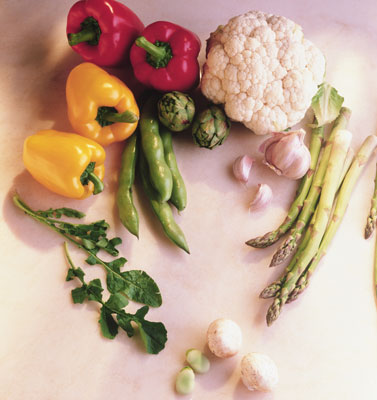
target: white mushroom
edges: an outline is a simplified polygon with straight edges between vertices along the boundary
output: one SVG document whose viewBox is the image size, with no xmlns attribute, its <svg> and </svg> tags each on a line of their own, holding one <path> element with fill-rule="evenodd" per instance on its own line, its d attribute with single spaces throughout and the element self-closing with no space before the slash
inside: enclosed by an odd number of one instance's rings
<svg viewBox="0 0 377 400">
<path fill-rule="evenodd" d="M 267 392 L 272 390 L 278 382 L 278 371 L 276 365 L 270 357 L 264 354 L 256 353 L 248 353 L 243 358 L 241 362 L 241 379 L 248 390 L 253 391 L 255 390 Z"/>
<path fill-rule="evenodd" d="M 207 334 L 208 345 L 211 352 L 217 356 L 217 357 L 224 358 L 230 357 L 236 354 L 239 350 L 241 346 L 242 342 L 242 333 L 240 328 L 234 321 L 227 319 L 222 318 L 216 320 L 211 323 L 208 329 Z"/>
</svg>

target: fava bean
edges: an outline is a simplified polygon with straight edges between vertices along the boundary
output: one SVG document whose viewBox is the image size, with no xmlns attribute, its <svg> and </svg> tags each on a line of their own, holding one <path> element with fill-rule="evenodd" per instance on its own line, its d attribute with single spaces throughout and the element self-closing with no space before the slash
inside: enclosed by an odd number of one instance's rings
<svg viewBox="0 0 377 400">
<path fill-rule="evenodd" d="M 163 144 L 164 150 L 165 160 L 171 172 L 173 181 L 173 185 L 172 192 L 170 200 L 173 205 L 180 211 L 184 210 L 186 206 L 187 202 L 187 194 L 185 184 L 179 170 L 173 148 L 172 139 L 172 134 L 169 129 L 162 125 L 160 125 L 160 134 Z"/>
<path fill-rule="evenodd" d="M 164 231 L 168 238 L 174 242 L 179 247 L 188 253 L 190 252 L 184 235 L 181 229 L 175 221 L 170 205 L 166 202 L 160 202 L 158 199 L 158 194 L 151 184 L 148 172 L 148 166 L 143 151 L 140 151 L 139 158 L 139 171 L 143 188 L 149 200 L 153 210 L 162 225 Z"/>
<path fill-rule="evenodd" d="M 194 389 L 195 385 L 195 375 L 193 370 L 189 367 L 184 367 L 177 375 L 175 387 L 177 392 L 180 394 L 186 395 L 192 393 Z"/>
<path fill-rule="evenodd" d="M 191 367 L 195 372 L 200 374 L 208 372 L 208 371 L 210 367 L 210 362 L 206 356 L 199 350 L 195 349 L 189 349 L 186 353 L 186 360 Z"/>
<path fill-rule="evenodd" d="M 137 157 L 137 137 L 135 132 L 126 142 L 123 152 L 122 157 L 118 183 L 118 188 L 116 198 L 119 216 L 122 223 L 128 230 L 129 232 L 138 237 L 139 229 L 139 219 L 137 211 L 134 205 L 132 193 L 132 186 L 134 182 L 136 161 Z"/>
<path fill-rule="evenodd" d="M 157 96 L 151 96 L 146 102 L 141 112 L 139 125 L 141 137 L 141 145 L 144 154 L 147 161 L 151 183 L 158 193 L 160 198 L 158 199 L 162 202 L 168 201 L 171 197 L 173 186 L 173 181 L 170 169 L 166 163 L 164 155 L 164 147 L 159 132 L 159 124 L 157 114 Z"/>
</svg>

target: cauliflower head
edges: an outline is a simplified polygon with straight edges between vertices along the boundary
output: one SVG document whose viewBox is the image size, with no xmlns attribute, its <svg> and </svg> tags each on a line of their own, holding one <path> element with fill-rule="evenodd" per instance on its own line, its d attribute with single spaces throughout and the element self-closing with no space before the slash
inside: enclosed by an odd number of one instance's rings
<svg viewBox="0 0 377 400">
<path fill-rule="evenodd" d="M 251 11 L 245 14 L 232 18 L 225 26 L 221 26 L 211 34 L 207 44 L 207 58 L 203 68 L 203 74 L 201 82 L 201 92 L 215 104 L 224 104 L 225 113 L 233 120 L 241 122 L 256 134 L 261 135 L 276 131 L 282 131 L 294 125 L 302 120 L 317 90 L 317 86 L 322 83 L 325 71 L 325 57 L 315 45 L 304 37 L 301 27 L 287 18 L 258 11 Z"/>
</svg>

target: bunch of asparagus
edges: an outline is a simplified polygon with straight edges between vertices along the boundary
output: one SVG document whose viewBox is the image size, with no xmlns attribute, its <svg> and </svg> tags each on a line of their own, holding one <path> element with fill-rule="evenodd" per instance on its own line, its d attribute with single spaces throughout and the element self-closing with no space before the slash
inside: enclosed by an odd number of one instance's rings
<svg viewBox="0 0 377 400">
<path fill-rule="evenodd" d="M 260 294 L 261 298 L 275 298 L 267 313 L 267 324 L 271 325 L 278 317 L 284 304 L 295 300 L 308 285 L 310 279 L 320 260 L 325 253 L 345 213 L 354 186 L 364 166 L 377 145 L 377 136 L 368 136 L 355 156 L 350 146 L 352 137 L 351 133 L 346 129 L 351 113 L 348 108 L 342 106 L 326 141 L 324 138 L 324 125 L 313 129 L 310 143 L 311 163 L 309 171 L 301 182 L 295 198 L 284 221 L 277 229 L 262 236 L 250 240 L 246 243 L 252 247 L 263 248 L 271 245 L 288 232 L 287 238 L 272 258 L 270 266 L 275 266 L 293 254 L 293 257 L 280 278 L 265 288 Z M 377 187 L 374 213 L 372 218 L 377 219 Z"/>
</svg>

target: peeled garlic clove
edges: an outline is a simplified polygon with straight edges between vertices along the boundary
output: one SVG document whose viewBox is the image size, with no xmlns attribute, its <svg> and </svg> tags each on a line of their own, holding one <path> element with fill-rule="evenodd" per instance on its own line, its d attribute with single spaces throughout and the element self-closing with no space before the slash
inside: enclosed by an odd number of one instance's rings
<svg viewBox="0 0 377 400">
<path fill-rule="evenodd" d="M 234 161 L 233 166 L 233 171 L 234 175 L 238 180 L 242 182 L 247 183 L 252 165 L 254 161 L 253 159 L 246 155 L 244 155 L 239 157 Z"/>
<path fill-rule="evenodd" d="M 271 202 L 272 198 L 272 191 L 269 185 L 265 184 L 259 184 L 258 186 L 258 190 L 255 195 L 254 198 L 250 204 L 249 208 L 251 212 L 252 211 L 260 210 L 264 208 Z"/>
</svg>

